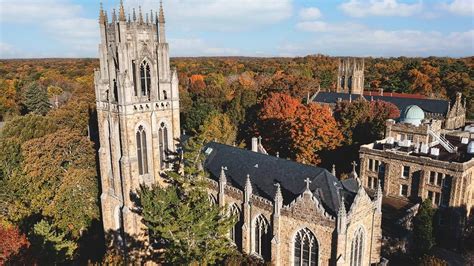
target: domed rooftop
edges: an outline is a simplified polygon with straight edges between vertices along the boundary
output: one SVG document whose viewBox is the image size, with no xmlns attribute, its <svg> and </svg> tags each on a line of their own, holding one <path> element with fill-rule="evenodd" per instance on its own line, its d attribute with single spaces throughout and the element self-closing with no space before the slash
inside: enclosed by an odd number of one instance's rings
<svg viewBox="0 0 474 266">
<path fill-rule="evenodd" d="M 422 121 L 425 117 L 424 111 L 418 106 L 416 105 L 410 105 L 405 108 L 402 113 L 400 121 L 405 123 L 409 123 L 416 126 L 420 125 Z"/>
</svg>

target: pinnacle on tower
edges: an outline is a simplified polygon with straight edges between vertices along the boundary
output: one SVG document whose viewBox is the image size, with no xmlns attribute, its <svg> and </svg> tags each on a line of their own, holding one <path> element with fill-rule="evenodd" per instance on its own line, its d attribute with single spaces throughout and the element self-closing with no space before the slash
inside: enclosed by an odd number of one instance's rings
<svg viewBox="0 0 474 266">
<path fill-rule="evenodd" d="M 283 198 L 281 190 L 281 185 L 278 183 L 276 183 L 275 186 L 276 186 L 275 201 L 280 200 L 284 199 Z"/>
<path fill-rule="evenodd" d="M 104 24 L 106 21 L 106 17 L 105 13 L 103 9 L 103 5 L 101 1 L 100 6 L 99 20 L 100 24 Z"/>
<path fill-rule="evenodd" d="M 142 11 L 141 10 L 141 6 L 139 6 L 139 23 L 142 24 L 143 24 L 144 20 L 143 19 Z"/>
<path fill-rule="evenodd" d="M 227 181 L 227 179 L 225 173 L 226 168 L 223 165 L 221 168 L 220 178 L 219 176 L 219 182 L 224 183 L 228 182 Z"/>
<path fill-rule="evenodd" d="M 147 12 L 145 15 L 145 23 L 148 24 L 149 24 L 149 17 Z"/>
<path fill-rule="evenodd" d="M 332 166 L 332 175 L 335 176 L 336 176 L 336 167 L 334 163 Z"/>
<path fill-rule="evenodd" d="M 150 10 L 150 23 L 153 23 L 154 21 L 153 10 Z"/>
<path fill-rule="evenodd" d="M 133 14 L 132 17 L 134 22 L 135 22 L 137 18 L 136 19 L 136 15 L 135 8 L 133 8 L 133 12 L 132 10 Z"/>
<path fill-rule="evenodd" d="M 117 20 L 116 11 L 114 7 L 112 14 L 112 22 L 116 22 Z"/>
<path fill-rule="evenodd" d="M 165 21 L 165 20 L 163 8 L 162 1 L 160 1 L 159 19 L 159 23 L 161 24 L 162 22 L 164 25 Z"/>
<path fill-rule="evenodd" d="M 338 211 L 338 216 L 346 216 L 347 212 L 345 207 L 344 198 L 342 195 L 341 203 Z"/>
<path fill-rule="evenodd" d="M 120 1 L 119 17 L 119 21 L 126 21 L 125 11 L 124 8 L 123 4 L 123 0 Z"/>
</svg>

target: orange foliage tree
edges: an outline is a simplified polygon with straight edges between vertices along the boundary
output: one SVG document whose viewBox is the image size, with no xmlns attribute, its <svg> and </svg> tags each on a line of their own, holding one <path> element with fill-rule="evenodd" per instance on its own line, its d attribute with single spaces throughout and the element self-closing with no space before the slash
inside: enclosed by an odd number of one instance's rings
<svg viewBox="0 0 474 266">
<path fill-rule="evenodd" d="M 21 251 L 21 250 L 29 247 L 29 243 L 25 235 L 20 233 L 19 229 L 16 227 L 0 220 L 0 265 L 6 264 L 12 256 L 18 255 Z"/>
<path fill-rule="evenodd" d="M 307 163 L 316 164 L 320 162 L 318 152 L 325 150 L 331 150 L 339 146 L 342 141 L 342 135 L 338 128 L 335 120 L 332 116 L 329 108 L 314 104 L 305 105 L 296 99 L 288 95 L 279 93 L 273 93 L 262 103 L 262 108 L 259 114 L 259 121 L 257 127 L 260 133 L 264 138 L 264 143 L 270 152 L 274 153 L 279 152 L 282 156 L 289 157 L 298 161 Z"/>
</svg>

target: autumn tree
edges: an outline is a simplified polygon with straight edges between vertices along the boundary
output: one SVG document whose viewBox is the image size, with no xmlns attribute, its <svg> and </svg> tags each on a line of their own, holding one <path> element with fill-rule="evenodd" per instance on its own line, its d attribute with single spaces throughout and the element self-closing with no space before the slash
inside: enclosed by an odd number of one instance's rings
<svg viewBox="0 0 474 266">
<path fill-rule="evenodd" d="M 319 159 L 317 153 L 323 150 L 330 150 L 336 148 L 342 142 L 342 133 L 338 130 L 337 125 L 328 108 L 315 104 L 304 105 L 299 101 L 292 97 L 286 94 L 274 93 L 263 102 L 259 116 L 260 120 L 259 131 L 264 138 L 264 142 L 269 151 L 273 153 L 279 152 L 283 156 L 292 158 L 298 161 L 315 164 L 319 163 Z"/>
<path fill-rule="evenodd" d="M 45 136 L 27 141 L 22 146 L 22 153 L 24 157 L 22 164 L 22 172 L 9 179 L 8 186 L 10 191 L 14 196 L 10 205 L 9 212 L 10 219 L 17 220 L 33 215 L 39 215 L 50 218 L 53 225 L 63 232 L 67 232 L 69 236 L 75 239 L 79 238 L 84 230 L 91 224 L 92 220 L 99 217 L 98 203 L 97 195 L 98 191 L 95 164 L 95 153 L 92 143 L 85 137 L 76 131 L 64 129 Z"/>
<path fill-rule="evenodd" d="M 29 243 L 25 235 L 20 232 L 18 228 L 10 224 L 5 221 L 0 220 L 0 265 L 7 264 L 12 257 L 20 255 L 21 251 L 29 247 Z"/>
<path fill-rule="evenodd" d="M 199 127 L 198 135 L 203 139 L 204 143 L 211 142 L 209 141 L 214 141 L 228 145 L 232 145 L 235 141 L 237 132 L 236 127 L 232 123 L 229 118 L 226 114 L 217 113 L 213 113 L 206 119 L 203 125 Z"/>
<path fill-rule="evenodd" d="M 323 150 L 332 150 L 338 147 L 342 141 L 342 135 L 337 126 L 337 124 L 331 113 L 329 107 L 312 103 L 306 106 L 301 104 L 297 110 L 294 117 L 290 122 L 290 134 L 292 141 L 292 148 L 296 155 L 296 160 L 300 162 L 304 162 L 312 164 L 319 164 L 321 161 L 317 153 Z"/>
<path fill-rule="evenodd" d="M 337 103 L 334 112 L 334 116 L 339 125 L 341 131 L 344 135 L 344 142 L 350 145 L 356 143 L 362 144 L 372 142 L 382 137 L 385 129 L 385 123 L 387 119 L 394 119 L 399 117 L 400 113 L 397 107 L 391 103 L 380 101 L 370 101 L 360 98 L 354 101 L 342 101 Z"/>
<path fill-rule="evenodd" d="M 32 139 L 41 137 L 55 131 L 57 127 L 53 120 L 49 118 L 34 114 L 29 114 L 25 116 L 18 116 L 6 122 L 0 134 L 0 179 L 8 177 L 12 175 L 14 171 L 18 170 L 23 157 L 21 150 L 21 145 L 25 142 Z"/>
</svg>

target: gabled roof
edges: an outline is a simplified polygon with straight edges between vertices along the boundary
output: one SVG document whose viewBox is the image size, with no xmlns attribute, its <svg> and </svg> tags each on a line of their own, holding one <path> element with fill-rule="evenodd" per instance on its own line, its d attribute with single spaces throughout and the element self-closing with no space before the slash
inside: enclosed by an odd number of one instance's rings
<svg viewBox="0 0 474 266">
<path fill-rule="evenodd" d="M 222 167 L 227 167 L 226 174 L 227 180 L 233 186 L 243 191 L 245 184 L 247 175 L 250 175 L 251 182 L 253 187 L 253 193 L 273 202 L 276 190 L 275 184 L 280 183 L 285 206 L 290 203 L 306 190 L 305 178 L 309 178 L 311 181 L 309 188 L 317 198 L 321 201 L 327 212 L 335 215 L 339 208 L 342 194 L 344 197 L 346 204 L 350 206 L 355 195 L 355 193 L 344 188 L 339 180 L 325 169 L 313 166 L 302 164 L 292 161 L 247 150 L 222 144 L 211 142 L 203 148 L 206 158 L 204 165 L 204 169 L 210 173 L 212 178 L 217 181 Z"/>
<path fill-rule="evenodd" d="M 449 105 L 449 100 L 433 99 L 422 99 L 401 97 L 397 97 L 374 95 L 363 95 L 364 98 L 369 101 L 373 100 L 374 101 L 379 100 L 389 102 L 397 106 L 401 112 L 407 107 L 411 105 L 417 105 L 425 112 L 433 114 L 440 114 L 446 116 L 448 111 Z M 319 92 L 316 96 L 313 101 L 322 103 L 333 104 L 337 103 L 339 98 L 340 99 L 347 102 L 351 97 L 354 101 L 362 96 L 355 93 L 351 95 L 347 93 L 327 92 Z"/>
</svg>

